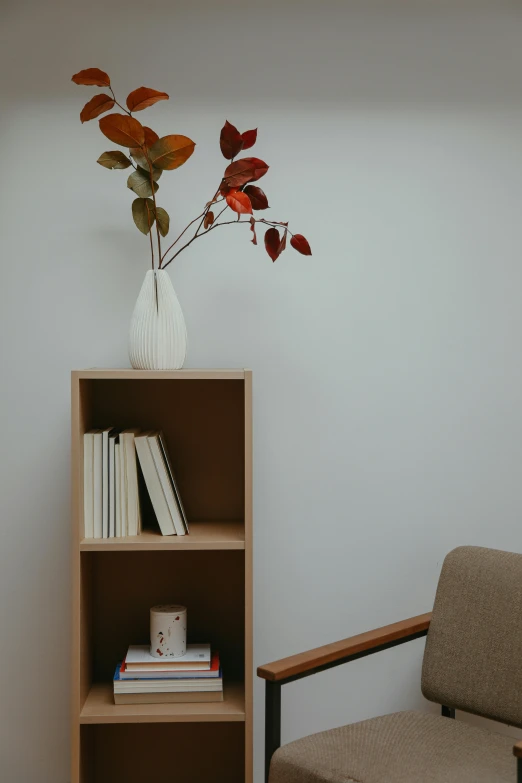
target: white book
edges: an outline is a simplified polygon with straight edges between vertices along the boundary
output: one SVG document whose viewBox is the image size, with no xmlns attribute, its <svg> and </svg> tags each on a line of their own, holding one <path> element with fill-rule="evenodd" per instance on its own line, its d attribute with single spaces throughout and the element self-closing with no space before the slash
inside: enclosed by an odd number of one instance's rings
<svg viewBox="0 0 522 783">
<path fill-rule="evenodd" d="M 120 437 L 123 447 L 124 454 L 123 458 L 124 466 L 124 472 L 125 498 L 124 503 L 126 514 L 126 525 L 122 523 L 122 527 L 126 530 L 125 535 L 130 536 L 137 536 L 141 531 L 141 518 L 139 498 L 137 462 L 135 443 L 135 437 L 140 433 L 139 429 L 127 429 L 122 432 Z"/>
<path fill-rule="evenodd" d="M 121 447 L 119 443 L 116 443 L 114 451 L 115 471 L 115 537 L 122 537 L 121 494 L 121 474 L 120 476 L 121 464 L 120 453 Z"/>
<path fill-rule="evenodd" d="M 172 485 L 184 528 L 186 533 L 189 533 L 188 521 L 181 498 L 176 482 L 171 462 L 168 453 L 164 437 L 162 432 L 158 432 L 159 442 L 168 472 L 170 480 Z"/>
<path fill-rule="evenodd" d="M 134 438 L 137 453 L 140 464 L 153 507 L 162 535 L 175 535 L 176 533 L 174 526 L 155 465 L 152 455 L 147 437 L 150 433 L 146 432 Z"/>
<path fill-rule="evenodd" d="M 185 535 L 186 531 L 179 509 L 166 460 L 160 439 L 160 433 L 153 431 L 147 438 L 151 452 L 162 488 L 165 499 L 167 503 L 174 527 L 177 535 Z"/>
<path fill-rule="evenodd" d="M 108 488 L 109 492 L 109 538 L 114 538 L 116 534 L 116 477 L 115 454 L 115 448 L 118 436 L 118 432 L 114 430 L 109 433 L 108 440 L 109 464 Z"/>
<path fill-rule="evenodd" d="M 125 659 L 127 671 L 137 671 L 142 668 L 148 671 L 154 669 L 168 671 L 177 671 L 185 669 L 189 669 L 195 671 L 200 670 L 209 670 L 211 663 L 211 648 L 209 643 L 204 644 L 187 644 L 186 655 L 176 658 L 163 659 L 155 657 L 150 654 L 150 645 L 130 645 Z"/>
<path fill-rule="evenodd" d="M 119 492 L 118 496 L 119 502 L 119 514 L 120 536 L 125 537 L 128 535 L 127 530 L 127 494 L 125 474 L 125 448 L 121 432 L 118 447 L 118 453 L 117 458 L 119 462 L 119 466 L 118 470 L 119 476 Z"/>
<path fill-rule="evenodd" d="M 191 681 L 183 680 L 179 682 L 173 681 L 159 681 L 150 680 L 143 682 L 137 680 L 125 681 L 114 681 L 114 693 L 180 693 L 203 692 L 218 692 L 223 690 L 223 684 L 221 679 L 209 680 L 203 682 L 195 680 Z"/>
<path fill-rule="evenodd" d="M 223 701 L 223 690 L 215 692 L 199 692 L 195 691 L 188 693 L 141 693 L 137 694 L 119 693 L 115 692 L 113 697 L 115 704 L 152 704 L 202 702 L 212 702 Z"/>
<path fill-rule="evenodd" d="M 83 439 L 84 443 L 83 484 L 84 514 L 84 538 L 94 538 L 94 431 L 84 433 Z"/>
<path fill-rule="evenodd" d="M 93 538 L 98 539 L 103 537 L 102 527 L 103 527 L 102 519 L 103 513 L 102 480 L 102 441 L 103 439 L 101 430 L 96 430 L 93 435 L 93 483 L 94 487 L 93 492 Z"/>
<path fill-rule="evenodd" d="M 109 434 L 113 428 L 108 428 L 103 430 L 102 431 L 102 538 L 109 538 Z"/>
</svg>

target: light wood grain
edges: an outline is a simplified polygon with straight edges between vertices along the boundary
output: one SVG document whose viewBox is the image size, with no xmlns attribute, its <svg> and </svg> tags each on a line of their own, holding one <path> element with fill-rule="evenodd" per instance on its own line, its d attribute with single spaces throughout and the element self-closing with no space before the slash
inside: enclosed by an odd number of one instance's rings
<svg viewBox="0 0 522 783">
<path fill-rule="evenodd" d="M 162 551 L 177 550 L 181 551 L 200 550 L 240 550 L 245 548 L 245 527 L 243 521 L 226 521 L 215 520 L 208 522 L 199 521 L 190 523 L 190 534 L 185 536 L 162 536 L 159 531 L 143 531 L 140 536 L 109 539 L 83 539 L 80 543 L 80 551 Z"/>
<path fill-rule="evenodd" d="M 246 372 L 242 369 L 185 369 L 173 371 L 164 371 L 121 369 L 111 369 L 93 368 L 82 370 L 73 371 L 73 375 L 79 379 L 97 379 L 108 380 L 112 379 L 127 380 L 226 380 L 244 379 Z"/>
<path fill-rule="evenodd" d="M 224 698 L 223 702 L 156 704 L 128 704 L 114 705 L 112 683 L 94 683 L 80 714 L 80 724 L 179 722 L 210 722 L 245 721 L 244 683 L 224 683 Z"/>
<path fill-rule="evenodd" d="M 81 671 L 80 667 L 81 645 L 81 612 L 80 565 L 79 538 L 83 533 L 83 521 L 80 517 L 80 503 L 84 501 L 80 481 L 80 461 L 79 438 L 83 425 L 80 406 L 79 385 L 78 379 L 73 375 L 71 381 L 71 498 L 72 532 L 72 579 L 71 602 L 72 624 L 71 713 L 71 777 L 72 783 L 78 783 L 81 774 L 80 765 L 81 750 L 80 745 L 80 737 L 79 714 L 81 707 Z"/>
<path fill-rule="evenodd" d="M 514 755 L 518 758 L 522 758 L 522 740 L 520 740 L 514 745 L 513 750 Z"/>
<path fill-rule="evenodd" d="M 245 479 L 244 483 L 245 495 L 245 634 L 245 709 L 246 713 L 245 726 L 245 783 L 252 783 L 253 777 L 253 447 L 252 392 L 252 371 L 245 370 L 245 392 L 244 413 L 245 431 L 244 435 L 245 449 Z"/>
<path fill-rule="evenodd" d="M 358 653 L 378 648 L 383 645 L 394 641 L 407 638 L 417 633 L 427 631 L 431 620 L 431 612 L 360 634 L 267 664 L 258 668 L 257 673 L 260 678 L 276 682 L 308 671 Z"/>
</svg>

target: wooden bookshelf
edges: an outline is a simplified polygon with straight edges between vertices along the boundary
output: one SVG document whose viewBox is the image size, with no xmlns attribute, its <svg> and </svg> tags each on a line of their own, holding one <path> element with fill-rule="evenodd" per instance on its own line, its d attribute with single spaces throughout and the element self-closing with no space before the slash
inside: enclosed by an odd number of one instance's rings
<svg viewBox="0 0 522 783">
<path fill-rule="evenodd" d="M 71 783 L 143 782 L 151 777 L 153 769 L 163 769 L 162 780 L 184 783 L 252 783 L 252 378 L 249 370 L 185 370 L 170 372 L 96 369 L 72 372 L 73 653 L 72 754 Z M 115 539 L 85 539 L 83 519 L 83 433 L 91 428 L 108 426 L 163 430 L 190 525 L 190 536 L 161 536 L 150 505 L 143 503 L 144 531 L 140 536 Z M 130 643 L 147 642 L 150 605 L 175 601 L 188 606 L 188 641 L 209 641 L 220 651 L 225 685 L 223 702 L 162 704 L 114 705 L 111 676 Z M 182 759 L 173 763 L 173 750 L 183 747 Z"/>
</svg>

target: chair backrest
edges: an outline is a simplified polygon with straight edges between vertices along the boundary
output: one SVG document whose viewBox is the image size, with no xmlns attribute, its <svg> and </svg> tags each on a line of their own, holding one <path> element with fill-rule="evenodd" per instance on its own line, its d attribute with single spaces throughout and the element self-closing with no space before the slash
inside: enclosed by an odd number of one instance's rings
<svg viewBox="0 0 522 783">
<path fill-rule="evenodd" d="M 455 708 L 517 726 L 522 728 L 522 555 L 478 547 L 459 547 L 448 554 L 443 565 L 438 585 L 430 628 L 428 633 L 422 671 L 422 692 L 427 699 Z"/>
</svg>

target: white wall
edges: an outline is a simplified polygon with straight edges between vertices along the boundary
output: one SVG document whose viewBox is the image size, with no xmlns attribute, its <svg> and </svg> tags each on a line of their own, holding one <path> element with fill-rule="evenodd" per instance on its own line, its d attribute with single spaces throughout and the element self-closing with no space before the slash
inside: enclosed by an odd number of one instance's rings
<svg viewBox="0 0 522 783">
<path fill-rule="evenodd" d="M 2 182 L 0 216 L 2 382 L 0 605 L 0 773 L 5 783 L 65 783 L 68 779 L 69 554 L 69 370 L 81 366 L 127 366 L 127 323 L 148 262 L 147 245 L 132 224 L 125 172 L 105 172 L 94 161 L 108 145 L 93 122 L 81 127 L 77 114 L 93 91 L 71 84 L 71 74 L 90 65 L 107 69 L 120 95 L 143 84 L 170 92 L 171 102 L 148 109 L 147 120 L 162 133 L 186 133 L 198 142 L 195 156 L 184 168 L 163 178 L 160 193 L 178 228 L 195 215 L 213 191 L 223 167 L 216 139 L 225 117 L 243 129 L 259 125 L 258 154 L 273 166 L 263 182 L 277 219 L 289 219 L 312 243 L 312 259 L 289 251 L 275 264 L 249 242 L 248 230 L 231 228 L 191 247 L 172 271 L 190 331 L 189 367 L 250 366 L 255 374 L 255 656 L 257 664 L 430 609 L 443 554 L 456 545 L 470 543 L 522 551 L 520 470 L 522 462 L 522 265 L 522 14 L 519 2 L 401 2 L 211 2 L 2 0 L 0 29 Z M 422 642 L 289 686 L 284 694 L 284 740 L 334 725 L 405 707 L 429 708 L 418 690 Z M 256 691 L 256 781 L 261 781 L 262 687 Z M 23 630 L 35 620 L 41 635 L 37 651 L 23 644 Z"/>
</svg>

